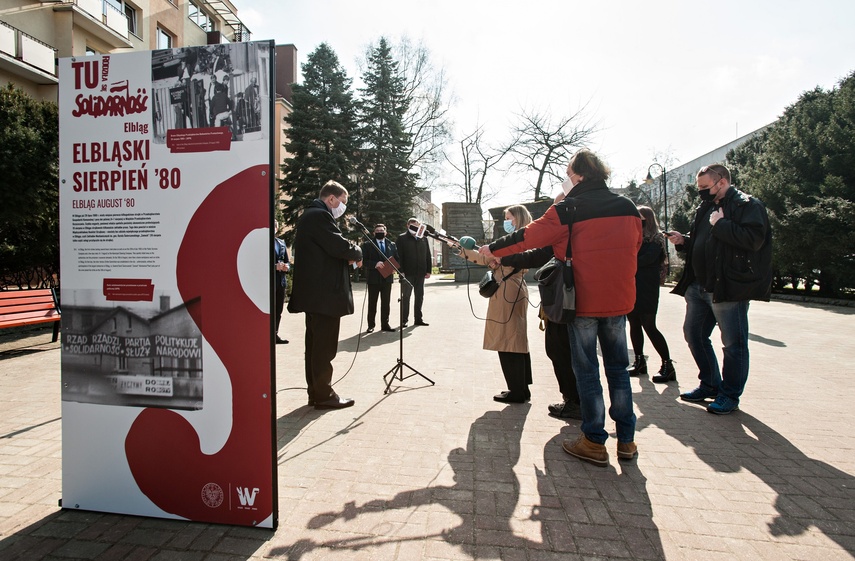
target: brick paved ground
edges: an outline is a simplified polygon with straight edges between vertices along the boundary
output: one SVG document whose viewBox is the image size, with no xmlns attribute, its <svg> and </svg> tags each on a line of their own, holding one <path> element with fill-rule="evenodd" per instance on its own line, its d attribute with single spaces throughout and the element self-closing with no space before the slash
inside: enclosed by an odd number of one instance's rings
<svg viewBox="0 0 855 561">
<path fill-rule="evenodd" d="M 335 378 L 352 369 L 335 387 L 343 395 L 356 398 L 355 408 L 324 413 L 305 406 L 302 352 L 302 316 L 285 316 L 282 331 L 292 344 L 277 347 L 278 389 L 279 529 L 274 531 L 61 510 L 61 432 L 58 345 L 50 342 L 49 328 L 17 340 L 0 337 L 0 559 L 240 560 L 277 558 L 291 560 L 448 560 L 493 559 L 531 561 L 594 559 L 852 559 L 855 555 L 855 445 L 852 380 L 855 376 L 855 309 L 786 302 L 754 303 L 750 311 L 752 368 L 740 411 L 724 418 L 707 414 L 700 406 L 679 402 L 678 393 L 695 386 L 696 372 L 681 335 L 683 301 L 664 292 L 658 321 L 676 358 L 679 384 L 653 385 L 648 378 L 633 380 L 640 455 L 636 463 L 617 463 L 611 438 L 609 468 L 592 467 L 564 454 L 559 443 L 578 434 L 578 425 L 547 417 L 546 405 L 559 397 L 536 323 L 529 328 L 535 377 L 530 404 L 503 406 L 490 398 L 503 387 L 496 354 L 479 349 L 484 325 L 472 316 L 465 285 L 433 278 L 427 285 L 425 317 L 431 326 L 405 329 L 404 362 L 437 382 L 433 387 L 418 376 L 393 383 L 391 395 L 384 395 L 383 374 L 397 364 L 398 334 L 382 333 L 359 337 L 361 313 L 344 319 Z M 486 303 L 472 290 L 472 304 L 483 318 Z M 362 305 L 365 285 L 356 285 L 357 307 Z"/>
</svg>

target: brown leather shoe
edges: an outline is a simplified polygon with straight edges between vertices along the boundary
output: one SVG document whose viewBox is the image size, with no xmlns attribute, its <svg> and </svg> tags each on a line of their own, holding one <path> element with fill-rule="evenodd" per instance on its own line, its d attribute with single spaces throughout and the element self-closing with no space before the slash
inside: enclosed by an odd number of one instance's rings
<svg viewBox="0 0 855 561">
<path fill-rule="evenodd" d="M 580 434 L 576 441 L 564 440 L 562 446 L 565 452 L 584 461 L 600 467 L 607 467 L 609 463 L 609 457 L 605 445 L 595 443 L 587 439 L 584 434 Z"/>
<path fill-rule="evenodd" d="M 631 460 L 638 456 L 637 445 L 633 442 L 624 443 L 622 442 L 618 442 L 617 447 L 617 455 L 619 460 Z"/>
</svg>

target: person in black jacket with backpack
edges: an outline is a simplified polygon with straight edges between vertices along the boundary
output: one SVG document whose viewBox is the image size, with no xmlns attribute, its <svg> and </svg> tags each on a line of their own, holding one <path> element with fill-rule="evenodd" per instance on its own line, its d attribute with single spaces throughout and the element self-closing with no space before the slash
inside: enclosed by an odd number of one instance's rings
<svg viewBox="0 0 855 561">
<path fill-rule="evenodd" d="M 673 230 L 665 235 L 685 256 L 686 262 L 682 277 L 672 292 L 684 296 L 687 306 L 683 329 L 685 337 L 699 370 L 700 386 L 679 396 L 685 401 L 702 403 L 709 398 L 716 399 L 706 407 L 708 412 L 721 415 L 736 411 L 747 380 L 749 368 L 748 335 L 748 310 L 750 300 L 770 301 L 772 275 L 772 235 L 766 209 L 761 201 L 738 190 L 730 184 L 730 172 L 724 165 L 702 166 L 697 175 L 698 191 L 702 202 L 697 210 L 690 234 L 685 236 Z M 721 372 L 710 338 L 711 332 L 718 324 L 724 349 L 724 358 Z"/>
</svg>

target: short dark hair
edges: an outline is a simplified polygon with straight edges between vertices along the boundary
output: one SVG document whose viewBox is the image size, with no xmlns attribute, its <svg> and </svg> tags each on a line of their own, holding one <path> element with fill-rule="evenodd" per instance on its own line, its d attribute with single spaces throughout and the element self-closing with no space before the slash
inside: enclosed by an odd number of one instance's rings
<svg viewBox="0 0 855 561">
<path fill-rule="evenodd" d="M 723 165 L 719 164 L 714 164 L 701 167 L 697 174 L 697 177 L 713 174 L 719 176 L 720 179 L 725 179 L 729 184 L 731 181 L 731 176 L 728 168 Z"/>
<path fill-rule="evenodd" d="M 318 198 L 322 200 L 331 195 L 336 197 L 340 197 L 345 194 L 347 194 L 347 190 L 340 184 L 333 180 L 329 180 L 321 189 Z"/>
<path fill-rule="evenodd" d="M 583 148 L 578 151 L 571 157 L 570 164 L 570 168 L 574 173 L 583 177 L 587 180 L 607 180 L 610 176 L 611 170 L 599 157 L 587 148 Z"/>
<path fill-rule="evenodd" d="M 380 228 L 383 227 L 381 228 L 387 229 L 386 228 L 385 224 L 379 223 L 377 224 L 375 224 L 374 229 Z"/>
</svg>

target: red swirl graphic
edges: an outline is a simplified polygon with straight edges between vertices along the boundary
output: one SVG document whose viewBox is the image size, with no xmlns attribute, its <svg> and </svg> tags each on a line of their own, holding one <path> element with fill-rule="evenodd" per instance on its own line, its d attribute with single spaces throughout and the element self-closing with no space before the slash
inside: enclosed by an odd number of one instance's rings
<svg viewBox="0 0 855 561">
<path fill-rule="evenodd" d="M 271 515 L 274 502 L 274 464 L 270 353 L 271 330 L 270 316 L 260 311 L 242 289 L 237 270 L 237 256 L 242 241 L 252 230 L 269 227 L 269 189 L 268 166 L 260 165 L 248 169 L 216 186 L 194 214 L 188 226 L 177 256 L 177 281 L 184 303 L 200 296 L 200 305 L 190 308 L 189 313 L 226 368 L 232 385 L 233 400 L 231 410 L 221 412 L 232 417 L 232 430 L 222 450 L 210 455 L 201 452 L 199 436 L 189 423 L 173 411 L 150 408 L 142 411 L 130 428 L 125 443 L 127 461 L 140 490 L 158 507 L 169 513 L 197 521 L 245 525 L 254 525 Z M 202 490 L 212 483 L 220 486 L 227 495 L 219 507 L 213 509 L 201 499 Z"/>
</svg>

